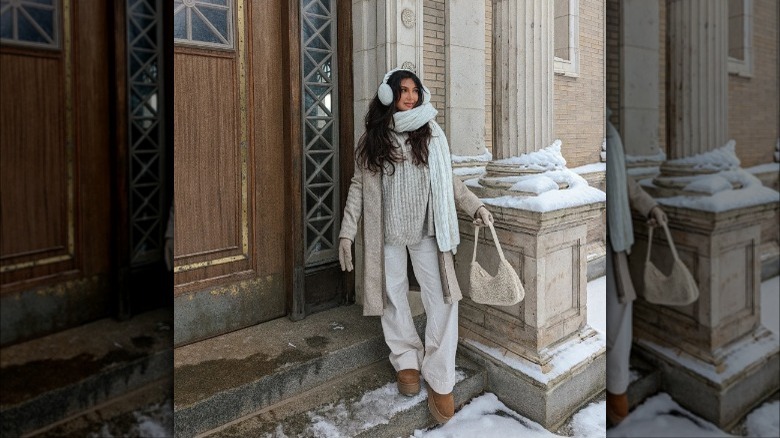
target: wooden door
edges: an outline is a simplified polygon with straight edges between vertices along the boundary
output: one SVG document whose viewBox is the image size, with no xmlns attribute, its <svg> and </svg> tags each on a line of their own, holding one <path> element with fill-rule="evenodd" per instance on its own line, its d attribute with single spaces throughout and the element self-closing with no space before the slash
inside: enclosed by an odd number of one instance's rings
<svg viewBox="0 0 780 438">
<path fill-rule="evenodd" d="M 174 2 L 174 108 L 175 288 L 175 343 L 179 345 L 286 315 L 288 219 L 285 208 L 285 156 L 288 140 L 282 133 L 289 101 L 285 97 L 288 57 L 283 50 L 283 3 L 279 1 L 217 0 L 208 3 L 178 1 Z"/>
<path fill-rule="evenodd" d="M 110 293 L 111 173 L 109 82 L 109 34 L 107 3 L 52 0 L 35 2 L 4 2 L 0 8 L 0 96 L 0 187 L 0 299 L 2 303 L 2 344 L 12 342 L 108 315 L 113 297 Z"/>
</svg>

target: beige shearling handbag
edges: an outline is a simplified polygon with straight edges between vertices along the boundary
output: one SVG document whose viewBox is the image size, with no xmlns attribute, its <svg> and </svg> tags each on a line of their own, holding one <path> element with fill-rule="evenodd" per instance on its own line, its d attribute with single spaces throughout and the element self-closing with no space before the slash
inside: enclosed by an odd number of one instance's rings
<svg viewBox="0 0 780 438">
<path fill-rule="evenodd" d="M 671 272 L 667 278 L 650 260 L 653 237 L 653 227 L 649 227 L 647 252 L 644 273 L 644 298 L 651 303 L 669 306 L 684 306 L 690 304 L 698 299 L 699 293 L 697 284 L 690 272 L 680 259 L 666 222 L 663 227 L 674 259 Z"/>
<path fill-rule="evenodd" d="M 493 224 L 489 225 L 500 260 L 496 276 L 490 276 L 479 264 L 476 260 L 477 250 L 479 239 L 479 227 L 475 227 L 474 251 L 470 268 L 470 298 L 476 303 L 499 306 L 508 306 L 516 304 L 524 298 L 524 289 L 519 277 L 510 263 L 506 260 L 495 231 Z"/>
</svg>

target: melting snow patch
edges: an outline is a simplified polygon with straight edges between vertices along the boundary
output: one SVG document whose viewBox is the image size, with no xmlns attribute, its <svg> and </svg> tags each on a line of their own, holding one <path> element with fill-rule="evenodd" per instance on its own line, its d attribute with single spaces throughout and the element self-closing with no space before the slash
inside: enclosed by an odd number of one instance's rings
<svg viewBox="0 0 780 438">
<path fill-rule="evenodd" d="M 731 437 L 711 423 L 698 417 L 680 406 L 667 393 L 661 393 L 648 399 L 638 407 L 622 422 L 616 427 L 609 430 L 608 436 L 616 438 L 623 437 Z"/>
<path fill-rule="evenodd" d="M 418 404 L 427 398 L 427 391 L 423 388 L 416 396 L 408 397 L 399 394 L 395 381 L 376 389 L 365 393 L 360 400 L 353 402 L 340 401 L 308 412 L 312 424 L 308 428 L 309 435 L 333 438 L 346 437 L 352 437 L 376 425 L 387 424 L 395 414 L 409 409 Z M 456 381 L 462 381 L 467 375 L 458 369 Z"/>
<path fill-rule="evenodd" d="M 579 175 L 567 169 L 546 172 L 542 175 L 529 176 L 524 180 L 537 180 L 540 187 L 544 184 L 551 187 L 549 182 L 543 182 L 537 178 L 543 178 L 548 179 L 555 183 L 568 185 L 568 189 L 546 191 L 536 196 L 523 197 L 519 196 L 504 196 L 493 198 L 482 198 L 483 203 L 500 207 L 520 209 L 541 212 L 552 211 L 606 201 L 606 194 L 602 191 L 588 185 L 587 181 Z M 525 179 L 519 179 L 516 186 Z"/>
<path fill-rule="evenodd" d="M 662 162 L 666 161 L 666 154 L 660 150 L 657 154 L 653 155 L 633 155 L 625 154 L 625 162 L 628 163 L 655 162 Z"/>
<path fill-rule="evenodd" d="M 705 169 L 721 171 L 722 170 L 732 170 L 739 167 L 740 162 L 735 153 L 735 140 L 729 140 L 725 145 L 711 151 L 688 157 L 670 160 L 666 163 L 676 165 L 692 166 L 695 169 Z"/>
<path fill-rule="evenodd" d="M 583 174 L 601 172 L 606 172 L 606 163 L 601 162 L 599 163 L 594 163 L 581 166 L 572 169 L 570 170 L 578 174 Z"/>
<path fill-rule="evenodd" d="M 540 425 L 520 415 L 507 407 L 492 393 L 487 393 L 472 400 L 465 406 L 450 420 L 442 426 L 428 431 L 420 430 L 415 430 L 414 438 L 468 438 L 472 437 L 491 438 L 521 437 L 528 438 L 555 438 L 560 436 L 549 432 Z M 604 436 L 603 429 L 600 436 Z"/>
<path fill-rule="evenodd" d="M 766 403 L 752 412 L 747 417 L 746 424 L 748 436 L 755 437 L 776 437 L 780 436 L 780 401 L 772 401 L 774 402 Z"/>
<path fill-rule="evenodd" d="M 461 167 L 453 168 L 453 174 L 460 176 L 476 174 L 485 172 L 485 166 L 475 166 L 471 167 Z"/>
<path fill-rule="evenodd" d="M 722 212 L 734 209 L 747 207 L 780 201 L 780 193 L 763 185 L 759 179 L 744 170 L 740 169 L 735 171 L 721 172 L 717 176 L 730 184 L 743 187 L 739 189 L 719 191 L 710 196 L 677 196 L 657 199 L 658 202 L 664 205 L 695 209 L 712 212 Z M 713 190 L 725 184 L 709 176 L 700 176 L 692 179 L 688 186 L 690 187 L 699 180 L 704 181 L 696 188 Z M 653 185 L 647 180 L 642 180 L 641 185 Z"/>
<path fill-rule="evenodd" d="M 574 431 L 574 436 L 578 438 L 601 438 L 605 436 L 606 432 L 606 401 L 602 401 L 597 403 L 592 403 L 585 408 L 576 413 L 573 417 L 572 422 L 572 428 Z"/>
<path fill-rule="evenodd" d="M 565 169 L 566 162 L 561 153 L 561 142 L 559 139 L 543 149 L 534 152 L 523 154 L 518 157 L 512 157 L 505 159 L 497 160 L 497 163 L 516 166 L 520 169 L 544 171 Z"/>
<path fill-rule="evenodd" d="M 596 356 L 605 350 L 606 340 L 604 334 L 594 330 L 595 334 L 584 339 L 580 338 L 573 339 L 551 349 L 548 353 L 551 357 L 549 364 L 551 370 L 547 373 L 543 372 L 540 365 L 516 355 L 507 356 L 506 351 L 487 346 L 471 339 L 465 339 L 464 342 L 474 347 L 543 384 L 547 384 L 579 364 L 584 362 Z"/>
<path fill-rule="evenodd" d="M 713 364 L 706 363 L 681 350 L 668 348 L 643 339 L 636 340 L 640 345 L 652 350 L 712 381 L 721 384 L 726 383 L 729 379 L 755 362 L 778 351 L 780 342 L 777 335 L 769 331 L 764 331 L 762 335 L 757 338 L 749 337 L 729 346 L 724 353 L 722 371 L 718 372 Z"/>
</svg>

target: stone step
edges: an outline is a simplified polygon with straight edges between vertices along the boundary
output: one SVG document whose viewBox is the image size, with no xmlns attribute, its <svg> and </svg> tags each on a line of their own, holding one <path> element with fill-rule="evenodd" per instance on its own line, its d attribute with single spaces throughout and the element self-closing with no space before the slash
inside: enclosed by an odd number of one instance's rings
<svg viewBox="0 0 780 438">
<path fill-rule="evenodd" d="M 173 435 L 172 412 L 172 394 L 173 382 L 172 375 L 157 381 L 153 382 L 131 392 L 97 406 L 89 410 L 28 434 L 27 436 L 37 438 L 60 437 L 97 437 L 120 436 L 145 436 L 168 437 Z"/>
<path fill-rule="evenodd" d="M 312 315 L 301 321 L 295 322 L 282 318 L 174 349 L 174 419 L 176 436 L 189 437 L 221 426 L 323 384 L 330 380 L 387 358 L 389 351 L 385 343 L 379 317 L 362 317 L 362 307 L 357 305 L 341 307 Z M 423 315 L 415 318 L 418 332 L 422 332 L 425 323 Z"/>
<path fill-rule="evenodd" d="M 662 378 L 661 370 L 654 367 L 642 358 L 637 353 L 633 353 L 630 360 L 631 380 L 627 393 L 629 404 L 629 410 L 632 410 L 642 403 L 648 398 L 656 394 L 661 390 Z"/>
<path fill-rule="evenodd" d="M 223 438 L 234 437 L 314 437 L 318 436 L 383 437 L 409 436 L 417 429 L 424 429 L 435 425 L 435 421 L 428 411 L 426 390 L 424 381 L 419 395 L 408 397 L 399 394 L 396 387 L 395 372 L 386 358 L 372 364 L 339 377 L 299 395 L 267 407 L 255 413 L 203 434 L 199 437 Z M 486 372 L 476 364 L 458 355 L 456 369 L 460 379 L 453 391 L 457 408 L 485 390 Z"/>
<path fill-rule="evenodd" d="M 17 436 L 40 429 L 132 391 L 145 385 L 171 375 L 172 361 L 172 317 L 170 309 L 159 309 L 122 321 L 105 319 L 25 342 L 3 347 L 0 352 L 0 436 Z"/>
</svg>

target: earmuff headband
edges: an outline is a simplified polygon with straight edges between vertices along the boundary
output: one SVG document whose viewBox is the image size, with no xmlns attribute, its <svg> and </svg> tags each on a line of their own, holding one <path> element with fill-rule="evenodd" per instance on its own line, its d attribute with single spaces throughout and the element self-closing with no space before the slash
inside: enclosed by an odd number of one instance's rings
<svg viewBox="0 0 780 438">
<path fill-rule="evenodd" d="M 400 70 L 406 70 L 411 72 L 412 71 L 407 69 L 401 68 L 396 68 L 387 72 L 384 77 L 382 83 L 379 87 L 377 94 L 380 101 L 383 105 L 388 106 L 392 104 L 394 100 L 394 97 L 392 89 L 387 83 L 392 74 Z M 423 86 L 423 103 L 426 104 L 430 102 L 430 92 L 427 87 Z"/>
</svg>

